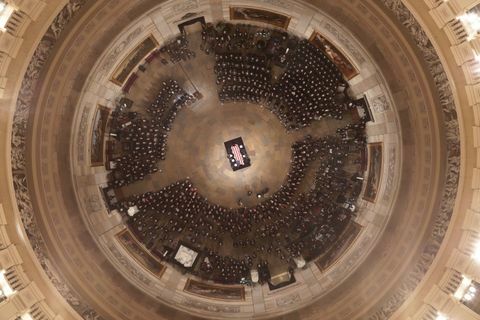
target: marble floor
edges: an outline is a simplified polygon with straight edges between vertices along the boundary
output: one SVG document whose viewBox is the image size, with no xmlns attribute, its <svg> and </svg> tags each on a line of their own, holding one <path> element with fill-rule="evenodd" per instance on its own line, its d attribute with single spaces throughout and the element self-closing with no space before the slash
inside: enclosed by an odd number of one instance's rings
<svg viewBox="0 0 480 320">
<path fill-rule="evenodd" d="M 178 113 L 168 138 L 166 160 L 159 163 L 159 171 L 143 180 L 122 188 L 120 192 L 124 197 L 160 189 L 176 181 L 188 178 L 192 181 L 202 195 L 214 203 L 232 208 L 239 206 L 239 201 L 246 206 L 253 206 L 265 198 L 258 199 L 255 194 L 268 187 L 267 197 L 277 191 L 285 180 L 289 171 L 292 143 L 305 135 L 322 136 L 335 132 L 336 128 L 344 126 L 348 120 L 338 121 L 329 119 L 318 121 L 305 130 L 287 132 L 276 116 L 266 108 L 260 105 L 244 103 L 233 103 L 221 104 L 218 98 L 213 68 L 215 63 L 213 55 L 208 55 L 199 49 L 201 40 L 198 26 L 187 27 L 190 49 L 196 51 L 196 58 L 176 65 L 171 64 L 163 65 L 158 59 L 153 61 L 140 76 L 127 96 L 134 101 L 134 109 L 141 112 L 151 103 L 159 90 L 162 80 L 175 79 L 192 95 L 195 91 L 201 92 L 202 98 L 191 106 L 183 109 Z M 238 137 L 242 137 L 251 160 L 251 166 L 242 170 L 234 171 L 230 168 L 223 142 Z"/>
</svg>

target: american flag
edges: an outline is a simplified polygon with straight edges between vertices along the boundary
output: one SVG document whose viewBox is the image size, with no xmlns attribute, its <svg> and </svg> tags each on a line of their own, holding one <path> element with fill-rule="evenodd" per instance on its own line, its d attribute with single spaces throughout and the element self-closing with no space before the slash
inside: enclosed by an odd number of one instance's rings
<svg viewBox="0 0 480 320">
<path fill-rule="evenodd" d="M 234 159 L 242 165 L 244 165 L 244 162 L 243 157 L 241 153 L 240 147 L 236 144 L 235 144 L 231 146 L 231 150 L 234 156 Z"/>
</svg>

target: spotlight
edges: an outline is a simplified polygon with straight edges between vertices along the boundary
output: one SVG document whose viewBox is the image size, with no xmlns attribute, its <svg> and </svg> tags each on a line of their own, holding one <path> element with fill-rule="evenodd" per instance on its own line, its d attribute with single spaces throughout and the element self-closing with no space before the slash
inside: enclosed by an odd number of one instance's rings
<svg viewBox="0 0 480 320">
<path fill-rule="evenodd" d="M 480 245 L 478 242 L 475 246 L 475 248 L 473 254 L 471 256 L 475 261 L 480 262 Z"/>
<path fill-rule="evenodd" d="M 463 299 L 467 301 L 471 301 L 473 299 L 473 295 L 470 293 L 466 293 L 463 297 Z"/>
<path fill-rule="evenodd" d="M 0 4 L 0 30 L 5 31 L 5 28 L 8 21 L 10 17 L 14 11 L 15 10 L 13 6 L 7 4 L 3 1 L 1 1 Z"/>
<path fill-rule="evenodd" d="M 447 320 L 449 319 L 445 316 L 441 314 L 438 314 L 435 320 Z"/>
<path fill-rule="evenodd" d="M 32 316 L 28 313 L 23 314 L 20 318 L 22 320 L 33 320 Z"/>
<path fill-rule="evenodd" d="M 5 297 L 8 297 L 12 295 L 17 292 L 9 285 L 9 284 L 5 276 L 6 271 L 4 270 L 0 270 L 0 289 Z"/>
</svg>

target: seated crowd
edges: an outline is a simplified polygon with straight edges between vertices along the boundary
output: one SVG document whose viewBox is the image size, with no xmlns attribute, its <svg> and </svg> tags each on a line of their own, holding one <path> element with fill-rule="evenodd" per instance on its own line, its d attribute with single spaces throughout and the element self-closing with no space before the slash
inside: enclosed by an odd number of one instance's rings
<svg viewBox="0 0 480 320">
<path fill-rule="evenodd" d="M 268 104 L 277 115 L 289 124 L 292 128 L 302 128 L 323 117 L 342 119 L 343 115 L 352 104 L 344 103 L 338 103 L 334 100 L 338 93 L 339 89 L 346 85 L 341 74 L 337 68 L 322 51 L 305 40 L 302 40 L 287 60 L 287 68 L 278 81 L 274 86 L 271 94 L 268 98 Z"/>
<path fill-rule="evenodd" d="M 147 175 L 158 171 L 157 164 L 159 160 L 164 160 L 166 154 L 167 132 L 170 130 L 177 112 L 183 107 L 193 102 L 194 98 L 183 90 L 176 81 L 170 80 L 162 83 L 162 86 L 154 102 L 147 108 L 148 114 L 144 115 L 136 112 L 131 112 L 124 110 L 120 105 L 113 114 L 111 124 L 111 131 L 116 139 L 120 149 L 116 153 L 121 155 L 113 159 L 113 166 L 109 181 L 110 186 L 114 188 L 118 188 L 142 179 Z"/>
<path fill-rule="evenodd" d="M 205 278 L 224 283 L 238 283 L 247 278 L 251 269 L 262 262 L 272 264 L 274 260 L 289 267 L 294 267 L 294 258 L 301 257 L 310 260 L 316 257 L 332 244 L 349 221 L 352 214 L 345 206 L 345 199 L 339 202 L 339 195 L 354 199 L 352 192 L 355 183 L 346 169 L 347 165 L 353 165 L 359 150 L 365 147 L 365 139 L 351 139 L 337 135 L 318 139 L 308 136 L 292 145 L 292 161 L 290 170 L 285 182 L 278 191 L 274 193 L 263 202 L 253 207 L 227 208 L 211 203 L 197 192 L 192 182 L 186 180 L 175 183 L 157 192 L 149 192 L 135 196 L 121 203 L 119 207 L 120 211 L 126 212 L 130 207 L 136 206 L 140 211 L 128 220 L 131 229 L 143 243 L 154 251 L 163 251 L 161 247 L 176 248 L 180 241 L 186 241 L 203 254 L 202 261 L 196 273 Z M 317 159 L 322 164 L 315 173 L 314 186 L 302 186 L 309 165 Z M 357 137 L 363 137 L 364 123 L 344 130 L 355 130 Z"/>
<path fill-rule="evenodd" d="M 158 257 L 173 262 L 173 251 L 182 243 L 187 243 L 200 253 L 200 263 L 189 271 L 203 278 L 226 284 L 248 283 L 251 270 L 258 270 L 261 282 L 270 280 L 269 267 L 281 265 L 290 271 L 297 266 L 298 259 L 310 261 L 324 254 L 340 236 L 354 214 L 354 208 L 361 186 L 358 176 L 361 151 L 365 149 L 365 118 L 337 130 L 335 135 L 317 138 L 308 135 L 293 144 L 290 168 L 288 175 L 281 187 L 254 207 L 227 208 L 210 202 L 200 194 L 189 179 L 176 182 L 160 190 L 133 196 L 118 202 L 115 207 L 127 217 L 130 229 L 151 252 L 171 252 Z M 323 52 L 304 40 L 300 41 L 284 32 L 242 25 L 223 24 L 207 25 L 202 32 L 202 48 L 206 53 L 215 52 L 215 70 L 220 102 L 249 102 L 263 104 L 276 114 L 288 130 L 304 128 L 322 117 L 341 119 L 348 110 L 355 107 L 355 103 L 343 93 L 347 85 L 336 67 Z M 173 80 L 164 82 L 154 102 L 146 108 L 145 114 L 119 109 L 114 112 L 111 130 L 120 146 L 109 179 L 110 188 L 116 189 L 138 180 L 158 170 L 158 161 L 165 159 L 168 135 L 178 110 L 195 100 Z M 183 35 L 160 50 L 170 55 L 171 62 L 189 59 L 195 55 L 189 50 L 187 37 Z M 134 215 L 128 210 L 136 206 Z"/>
<path fill-rule="evenodd" d="M 168 54 L 169 58 L 172 63 L 177 63 L 181 61 L 185 61 L 195 57 L 195 52 L 189 49 L 188 46 L 189 43 L 186 34 L 182 33 L 182 34 L 159 49 L 159 52 Z"/>
<path fill-rule="evenodd" d="M 218 53 L 247 52 L 265 55 L 273 61 L 281 63 L 281 59 L 286 50 L 285 45 L 288 47 L 298 41 L 296 37 L 280 30 L 266 29 L 262 29 L 255 26 L 244 24 L 232 24 L 219 21 L 216 25 L 209 23 L 203 27 L 202 34 L 202 43 L 201 47 L 207 54 L 214 53 Z"/>
<path fill-rule="evenodd" d="M 203 30 L 204 46 L 211 47 L 216 54 L 216 62 L 215 71 L 219 87 L 219 98 L 221 102 L 244 102 L 263 103 L 273 111 L 289 130 L 302 128 L 323 117 L 341 119 L 344 112 L 353 107 L 353 103 L 342 94 L 347 85 L 338 69 L 325 53 L 306 40 L 301 41 L 287 34 L 276 34 L 268 30 L 253 28 L 234 27 L 228 24 L 219 23 L 216 27 L 210 25 Z M 272 71 L 273 65 L 277 67 L 279 75 L 277 80 L 272 78 Z M 343 97 L 342 101 L 336 101 L 339 96 Z M 238 40 L 245 39 L 244 43 Z"/>
<path fill-rule="evenodd" d="M 219 98 L 221 102 L 238 101 L 248 101 L 254 103 L 260 103 L 263 98 L 271 91 L 271 74 L 270 69 L 267 65 L 267 60 L 264 56 L 260 56 L 251 54 L 247 55 L 235 54 L 216 54 L 216 65 L 214 70 L 217 77 L 217 84 L 222 86 L 219 92 Z"/>
</svg>

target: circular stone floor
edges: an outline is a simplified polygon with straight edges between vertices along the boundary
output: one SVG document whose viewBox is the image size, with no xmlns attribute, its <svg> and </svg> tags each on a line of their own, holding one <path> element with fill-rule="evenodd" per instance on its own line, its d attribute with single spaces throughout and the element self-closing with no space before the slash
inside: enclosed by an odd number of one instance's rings
<svg viewBox="0 0 480 320">
<path fill-rule="evenodd" d="M 198 189 L 199 193 L 214 203 L 228 207 L 237 207 L 240 199 L 245 206 L 255 205 L 258 201 L 255 194 L 266 188 L 270 188 L 267 196 L 278 190 L 286 178 L 290 167 L 291 147 L 294 140 L 294 135 L 288 134 L 276 116 L 264 108 L 257 105 L 242 104 L 208 105 L 201 101 L 189 108 L 181 110 L 176 118 L 168 139 L 168 147 L 166 160 L 159 163 L 161 171 L 147 177 L 144 181 L 138 182 L 126 188 L 125 193 L 138 193 L 157 190 L 166 185 L 188 177 Z M 224 142 L 241 136 L 251 159 L 251 166 L 237 171 L 232 170 L 228 161 L 225 149 Z M 247 195 L 248 191 L 253 192 L 251 196 Z"/>
<path fill-rule="evenodd" d="M 145 179 L 121 188 L 120 194 L 125 197 L 161 189 L 175 182 L 189 178 L 197 188 L 199 193 L 213 203 L 231 208 L 239 207 L 239 200 L 246 206 L 253 206 L 266 199 L 256 199 L 256 193 L 268 188 L 267 197 L 277 191 L 286 179 L 290 166 L 292 144 L 309 133 L 316 138 L 336 133 L 334 129 L 345 126 L 348 122 L 348 116 L 343 120 L 323 119 L 302 130 L 287 132 L 277 117 L 266 108 L 258 104 L 240 103 L 221 103 L 218 98 L 218 89 L 214 72 L 215 58 L 200 51 L 201 35 L 196 29 L 187 36 L 190 42 L 189 48 L 196 51 L 196 58 L 177 64 L 162 65 L 158 59 L 151 62 L 127 95 L 134 103 L 134 111 L 144 112 L 144 107 L 150 104 L 154 99 L 162 82 L 168 79 L 174 79 L 189 93 L 200 92 L 202 96 L 200 100 L 178 112 L 167 140 L 166 160 L 158 162 L 159 172 L 148 175 Z M 232 170 L 227 158 L 224 142 L 241 136 L 252 162 L 250 167 L 236 171 Z M 247 195 L 248 191 L 252 192 L 251 196 Z"/>
</svg>

